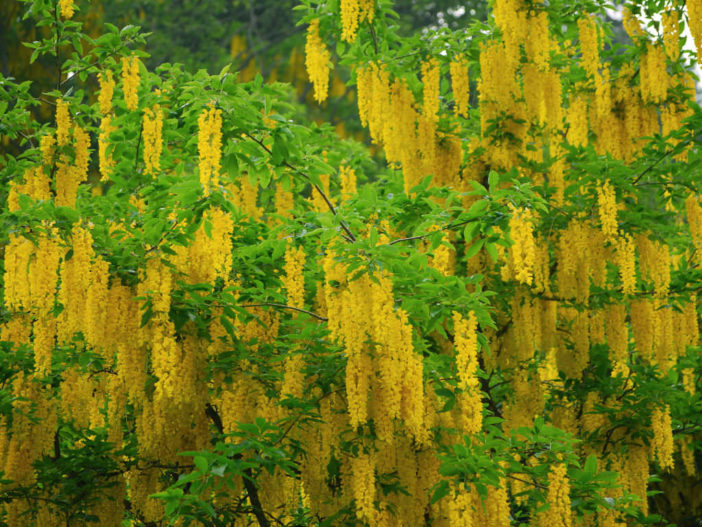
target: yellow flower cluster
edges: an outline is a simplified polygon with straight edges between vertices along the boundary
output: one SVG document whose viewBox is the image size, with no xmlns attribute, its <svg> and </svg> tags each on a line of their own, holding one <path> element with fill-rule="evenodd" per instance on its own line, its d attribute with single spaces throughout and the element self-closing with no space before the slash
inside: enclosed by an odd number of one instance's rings
<svg viewBox="0 0 702 527">
<path fill-rule="evenodd" d="M 59 9 L 61 14 L 61 18 L 66 19 L 70 19 L 74 14 L 75 8 L 73 0 L 59 0 Z"/>
<path fill-rule="evenodd" d="M 605 181 L 605 183 L 597 188 L 598 209 L 602 231 L 607 240 L 612 241 L 615 239 L 618 231 L 617 214 L 617 206 L 615 193 L 613 188 L 609 181 Z"/>
<path fill-rule="evenodd" d="M 467 118 L 468 114 L 470 93 L 470 88 L 468 70 L 468 64 L 466 58 L 462 56 L 451 61 L 450 66 L 450 71 L 453 95 L 455 104 L 454 111 L 456 114 Z"/>
<path fill-rule="evenodd" d="M 697 47 L 697 59 L 698 63 L 702 63 L 702 0 L 687 0 L 685 4 L 687 8 L 687 18 L 689 25 L 690 32 Z"/>
<path fill-rule="evenodd" d="M 702 252 L 702 206 L 698 197 L 692 194 L 691 194 L 686 199 L 685 204 L 689 229 L 694 243 L 698 252 Z"/>
<path fill-rule="evenodd" d="M 439 94 L 440 84 L 440 66 L 437 59 L 433 57 L 424 61 L 421 66 L 423 90 L 423 107 L 422 114 L 429 120 L 433 122 L 437 121 L 439 117 L 440 93 Z"/>
<path fill-rule="evenodd" d="M 509 222 L 510 234 L 513 244 L 510 250 L 511 260 L 511 265 L 514 272 L 514 276 L 517 281 L 527 285 L 531 285 L 533 281 L 534 271 L 536 260 L 536 244 L 533 229 L 532 219 L 533 213 L 529 210 L 522 208 L 518 209 L 513 207 Z"/>
<path fill-rule="evenodd" d="M 351 471 L 353 495 L 356 506 L 356 514 L 359 519 L 374 523 L 376 515 L 374 502 L 376 493 L 375 488 L 375 461 L 373 455 L 366 453 L 361 453 L 351 459 Z"/>
<path fill-rule="evenodd" d="M 580 47 L 582 55 L 582 64 L 589 76 L 593 78 L 597 78 L 599 65 L 599 55 L 598 32 L 595 16 L 585 16 L 578 19 L 577 23 L 579 31 Z"/>
<path fill-rule="evenodd" d="M 320 104 L 326 100 L 328 92 L 330 66 L 329 68 L 330 54 L 319 34 L 319 19 L 315 19 L 310 22 L 308 29 L 305 48 L 306 58 L 306 67 L 309 79 L 313 85 L 314 91 L 314 98 Z"/>
<path fill-rule="evenodd" d="M 686 392 L 692 396 L 694 396 L 696 392 L 695 371 L 691 368 L 686 368 L 682 370 L 682 383 L 684 388 Z"/>
<path fill-rule="evenodd" d="M 558 463 L 552 466 L 548 479 L 549 482 L 547 496 L 547 501 L 549 508 L 541 513 L 538 518 L 538 527 L 568 527 L 572 526 L 571 513 L 570 486 L 567 476 L 567 469 L 565 463 Z"/>
<path fill-rule="evenodd" d="M 640 76 L 640 88 L 642 101 L 658 104 L 665 100 L 669 83 L 667 71 L 666 56 L 664 49 L 659 45 L 648 42 L 646 49 L 646 53 L 641 57 Z"/>
<path fill-rule="evenodd" d="M 300 308 L 304 308 L 304 277 L 303 270 L 305 263 L 306 256 L 303 247 L 294 247 L 291 243 L 287 248 L 285 254 L 285 262 L 284 269 L 283 286 L 287 294 L 287 304 L 293 307 Z"/>
<path fill-rule="evenodd" d="M 680 24 L 679 13 L 677 9 L 669 8 L 661 15 L 663 37 L 666 54 L 671 61 L 676 62 L 678 61 L 680 54 Z"/>
<path fill-rule="evenodd" d="M 340 0 L 340 13 L 342 28 L 342 32 L 341 39 L 348 42 L 353 42 L 355 39 L 359 24 L 360 7 L 360 0 Z"/>
<path fill-rule="evenodd" d="M 371 63 L 370 65 L 360 68 L 357 72 L 357 81 L 359 115 L 364 126 L 368 126 L 372 140 L 377 144 L 381 144 L 387 131 L 386 119 L 390 110 L 389 105 L 390 90 L 389 73 L 384 64 Z"/>
<path fill-rule="evenodd" d="M 212 189 L 218 182 L 220 171 L 220 164 L 222 144 L 222 111 L 217 109 L 212 102 L 208 108 L 201 113 L 198 119 L 198 139 L 199 169 L 200 181 L 206 195 L 208 195 Z"/>
<path fill-rule="evenodd" d="M 110 144 L 109 139 L 111 133 L 116 131 L 116 127 L 112 125 L 112 115 L 106 115 L 101 119 L 98 140 L 98 151 L 99 169 L 101 176 L 101 181 L 107 181 L 114 167 L 115 163 L 111 154 L 108 150 Z"/>
<path fill-rule="evenodd" d="M 651 419 L 654 436 L 653 439 L 653 451 L 660 467 L 664 470 L 672 470 L 674 465 L 673 458 L 674 447 L 670 409 L 666 404 L 662 407 L 656 407 L 653 411 Z"/>
<path fill-rule="evenodd" d="M 133 111 L 137 109 L 138 103 L 138 88 L 140 80 L 139 75 L 139 59 L 135 56 L 130 57 L 123 57 L 121 61 L 122 67 L 121 75 L 122 75 L 124 99 L 128 110 Z"/>
<path fill-rule="evenodd" d="M 63 146 L 68 144 L 70 136 L 71 120 L 69 112 L 68 103 L 62 99 L 57 100 L 56 113 L 56 122 L 57 126 L 56 131 L 56 141 L 59 146 Z"/>
<path fill-rule="evenodd" d="M 151 108 L 145 109 L 143 119 L 143 129 L 142 136 L 144 145 L 143 154 L 145 168 L 144 170 L 145 174 L 156 175 L 160 170 L 160 160 L 163 144 L 162 135 L 163 119 L 163 115 L 158 104 L 156 104 Z"/>
<path fill-rule="evenodd" d="M 662 298 L 667 297 L 670 289 L 671 269 L 671 260 L 668 245 L 659 242 L 655 242 L 644 236 L 638 236 L 637 242 L 641 275 L 642 279 L 648 281 L 653 281 L 654 285 L 654 290 L 657 297 Z"/>
<path fill-rule="evenodd" d="M 622 291 L 628 295 L 634 294 L 636 286 L 635 251 L 635 243 L 629 234 L 622 234 L 617 239 L 615 243 L 616 253 L 616 262 L 619 268 L 619 274 L 622 284 Z"/>
<path fill-rule="evenodd" d="M 112 71 L 108 69 L 98 74 L 98 79 L 100 88 L 98 96 L 98 100 L 100 111 L 103 117 L 109 115 L 112 110 L 112 102 L 115 85 Z"/>
<path fill-rule="evenodd" d="M 623 26 L 627 34 L 634 40 L 647 34 L 638 18 L 634 14 L 629 7 L 624 7 L 622 15 L 623 17 Z"/>
<path fill-rule="evenodd" d="M 453 312 L 454 332 L 454 345 L 456 349 L 456 363 L 459 385 L 467 394 L 468 400 L 466 409 L 468 426 L 466 428 L 466 432 L 475 434 L 480 432 L 482 425 L 482 397 L 477 376 L 478 372 L 478 363 L 477 320 L 474 312 L 471 312 L 466 320 L 459 312 Z"/>
<path fill-rule="evenodd" d="M 344 202 L 356 195 L 356 184 L 357 180 L 355 172 L 353 168 L 346 165 L 342 165 L 339 170 L 339 174 L 341 185 L 341 198 Z"/>
</svg>

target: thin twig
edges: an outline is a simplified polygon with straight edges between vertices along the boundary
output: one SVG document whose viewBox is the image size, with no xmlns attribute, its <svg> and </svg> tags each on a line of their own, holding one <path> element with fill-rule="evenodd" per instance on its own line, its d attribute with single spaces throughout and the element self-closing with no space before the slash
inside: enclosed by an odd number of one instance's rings
<svg viewBox="0 0 702 527">
<path fill-rule="evenodd" d="M 274 307 L 283 309 L 287 309 L 303 313 L 324 322 L 328 321 L 328 318 L 322 316 L 310 311 L 300 308 L 283 304 L 275 303 L 258 303 L 256 304 L 239 304 L 239 307 Z"/>
<path fill-rule="evenodd" d="M 423 239 L 442 231 L 448 230 L 465 225 L 472 222 L 477 221 L 477 219 L 472 219 L 454 224 L 450 224 L 443 227 L 435 231 L 421 235 L 396 239 L 389 242 L 384 245 L 392 245 L 403 242 Z"/>
<path fill-rule="evenodd" d="M 676 151 L 680 151 L 692 141 L 692 138 L 689 138 L 683 142 L 678 144 L 672 149 L 667 151 L 654 162 L 642 171 L 638 176 L 633 179 L 633 184 L 637 184 L 645 174 L 651 170 L 657 165 Z"/>
<path fill-rule="evenodd" d="M 283 165 L 289 168 L 309 182 L 310 182 L 320 195 L 333 215 L 339 217 L 336 209 L 320 186 L 313 182 L 309 176 L 287 161 L 283 160 Z M 273 155 L 272 150 L 259 139 L 250 134 L 246 131 L 243 131 L 244 134 L 255 142 L 271 156 Z M 347 235 L 351 242 L 355 242 L 356 238 L 342 219 L 339 219 L 340 225 Z"/>
</svg>

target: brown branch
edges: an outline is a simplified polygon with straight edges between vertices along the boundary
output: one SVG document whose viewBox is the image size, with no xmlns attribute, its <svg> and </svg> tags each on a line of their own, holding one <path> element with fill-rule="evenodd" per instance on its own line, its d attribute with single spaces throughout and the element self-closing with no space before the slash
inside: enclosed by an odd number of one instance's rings
<svg viewBox="0 0 702 527">
<path fill-rule="evenodd" d="M 379 48 L 377 36 L 373 25 L 371 21 L 368 21 L 369 28 L 373 43 L 374 50 L 376 55 L 379 54 Z"/>
<path fill-rule="evenodd" d="M 253 513 L 261 527 L 270 527 L 270 523 L 263 508 L 258 494 L 258 490 L 254 481 L 252 469 L 250 467 L 243 469 L 243 475 L 242 479 Z M 207 415 L 221 434 L 224 433 L 223 423 L 216 409 L 208 403 L 205 408 L 206 415 Z M 241 454 L 237 454 L 233 457 L 240 460 L 243 456 Z"/>
<path fill-rule="evenodd" d="M 689 138 L 684 141 L 680 143 L 670 150 L 667 151 L 655 161 L 647 167 L 633 179 L 633 184 L 637 184 L 645 174 L 651 170 L 657 165 L 669 156 L 677 151 L 680 151 L 692 141 L 692 138 Z"/>
<path fill-rule="evenodd" d="M 322 189 L 315 182 L 314 184 L 309 176 L 287 161 L 283 161 L 283 165 L 290 169 L 302 177 L 307 181 L 310 182 L 324 200 L 327 206 L 334 216 L 339 217 L 336 209 Z M 253 136 L 247 132 L 243 131 L 244 134 L 255 142 L 271 156 L 273 155 L 272 150 L 259 139 Z M 342 228 L 346 233 L 351 242 L 355 242 L 356 238 L 342 219 L 338 219 Z"/>
<path fill-rule="evenodd" d="M 477 219 L 471 219 L 465 221 L 454 224 L 450 224 L 443 227 L 435 231 L 430 232 L 423 235 L 419 235 L 410 237 L 400 238 L 393 240 L 387 243 L 388 246 L 407 241 L 419 240 L 424 239 L 432 235 L 442 231 L 448 230 L 465 225 L 474 221 L 477 221 Z"/>
<path fill-rule="evenodd" d="M 275 303 L 258 303 L 256 304 L 239 304 L 240 307 L 274 307 L 282 309 L 287 309 L 303 313 L 324 322 L 328 321 L 328 318 L 322 316 L 310 311 L 300 308 L 283 304 Z"/>
</svg>

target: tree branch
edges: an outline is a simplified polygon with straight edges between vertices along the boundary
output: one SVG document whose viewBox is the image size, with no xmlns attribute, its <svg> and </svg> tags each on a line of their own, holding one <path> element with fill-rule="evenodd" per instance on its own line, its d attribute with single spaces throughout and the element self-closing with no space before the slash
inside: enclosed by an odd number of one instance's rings
<svg viewBox="0 0 702 527">
<path fill-rule="evenodd" d="M 239 307 L 274 307 L 282 309 L 287 309 L 303 313 L 324 322 L 328 321 L 328 318 L 322 316 L 310 311 L 300 308 L 283 304 L 275 303 L 269 303 L 265 303 L 249 304 L 240 304 Z"/>
<path fill-rule="evenodd" d="M 252 468 L 244 468 L 242 480 L 248 496 L 254 515 L 258 522 L 260 527 L 270 527 L 270 523 L 263 508 L 258 494 L 258 490 L 254 481 Z M 221 434 L 224 433 L 223 423 L 216 409 L 207 402 L 205 409 L 206 414 L 210 419 Z M 235 458 L 242 458 L 242 454 L 236 454 Z"/>
<path fill-rule="evenodd" d="M 322 189 L 315 182 L 314 184 L 309 176 L 287 161 L 283 161 L 283 165 L 290 169 L 302 177 L 307 181 L 310 182 L 324 200 L 327 206 L 334 216 L 338 216 L 336 209 Z M 259 139 L 244 131 L 243 133 L 259 145 L 272 157 L 272 150 Z M 346 233 L 351 242 L 355 242 L 356 238 L 342 219 L 338 219 L 342 228 Z"/>
</svg>

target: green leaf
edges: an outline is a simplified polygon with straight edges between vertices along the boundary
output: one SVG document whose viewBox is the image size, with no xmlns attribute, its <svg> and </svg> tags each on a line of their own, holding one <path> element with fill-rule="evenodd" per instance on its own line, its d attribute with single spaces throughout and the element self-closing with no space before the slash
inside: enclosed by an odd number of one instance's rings
<svg viewBox="0 0 702 527">
<path fill-rule="evenodd" d="M 206 474 L 208 471 L 208 463 L 207 459 L 201 456 L 195 456 L 193 461 L 198 470 L 203 474 Z"/>
<path fill-rule="evenodd" d="M 584 472 L 590 476 L 594 476 L 597 471 L 597 457 L 591 454 L 586 460 L 584 467 Z"/>
<path fill-rule="evenodd" d="M 431 497 L 430 504 L 434 504 L 442 498 L 446 496 L 450 493 L 450 486 L 448 480 L 441 480 L 435 487 Z"/>
</svg>

